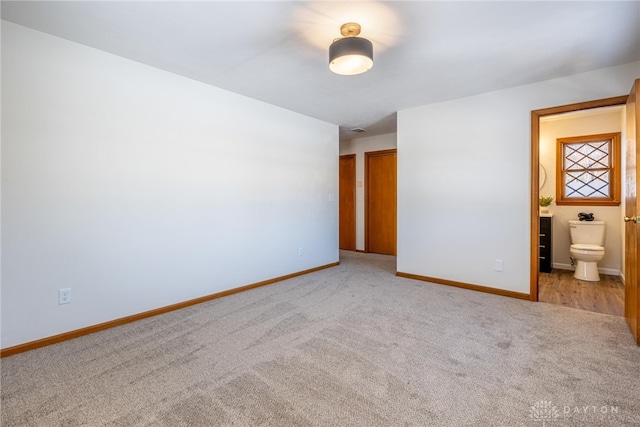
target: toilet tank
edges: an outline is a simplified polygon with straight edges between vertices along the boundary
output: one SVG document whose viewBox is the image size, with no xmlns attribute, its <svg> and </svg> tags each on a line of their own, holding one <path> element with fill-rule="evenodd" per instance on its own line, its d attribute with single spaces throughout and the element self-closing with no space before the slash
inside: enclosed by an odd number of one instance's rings
<svg viewBox="0 0 640 427">
<path fill-rule="evenodd" d="M 571 239 L 571 244 L 591 244 L 600 246 L 604 246 L 605 232 L 605 222 L 599 220 L 589 221 L 569 220 L 569 223 Z"/>
</svg>

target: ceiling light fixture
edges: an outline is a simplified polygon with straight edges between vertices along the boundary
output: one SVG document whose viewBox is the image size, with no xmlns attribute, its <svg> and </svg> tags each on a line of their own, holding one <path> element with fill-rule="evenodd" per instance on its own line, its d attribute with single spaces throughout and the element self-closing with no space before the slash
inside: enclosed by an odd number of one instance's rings
<svg viewBox="0 0 640 427">
<path fill-rule="evenodd" d="M 342 75 L 355 75 L 363 73 L 372 68 L 373 64 L 373 47 L 371 42 L 365 38 L 357 37 L 360 34 L 361 28 L 359 24 L 351 22 L 341 26 L 341 34 L 345 37 L 334 40 L 329 49 L 329 67 L 332 72 Z"/>
</svg>

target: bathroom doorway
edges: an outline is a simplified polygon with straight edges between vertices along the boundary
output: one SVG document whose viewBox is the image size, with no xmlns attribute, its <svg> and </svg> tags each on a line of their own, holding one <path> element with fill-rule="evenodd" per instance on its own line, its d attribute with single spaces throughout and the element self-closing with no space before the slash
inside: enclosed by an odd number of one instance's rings
<svg viewBox="0 0 640 427">
<path fill-rule="evenodd" d="M 558 204 L 558 188 L 563 186 L 562 179 L 556 179 L 559 172 L 557 168 L 558 156 L 557 139 L 563 140 L 590 135 L 621 135 L 625 109 L 623 105 L 616 105 L 545 116 L 540 118 L 539 153 L 540 174 L 539 183 L 540 196 L 553 197 L 554 201 L 548 208 L 549 212 L 541 220 L 541 224 L 554 225 L 547 233 L 550 246 L 542 263 L 538 281 L 538 297 L 540 301 L 611 315 L 624 316 L 624 285 L 621 277 L 623 265 L 623 242 L 622 209 L 620 205 L 610 206 L 586 205 L 570 206 Z M 605 226 L 604 257 L 597 263 L 600 277 L 600 281 L 579 280 L 573 277 L 576 262 L 572 257 L 569 250 L 571 243 L 569 221 L 578 219 L 578 212 L 592 213 L 597 221 L 603 221 Z M 624 172 L 618 167 L 615 179 L 618 189 Z M 611 153 L 604 158 L 606 162 L 616 156 Z M 584 191 L 592 191 L 591 186 L 584 185 Z M 540 232 L 545 235 L 545 229 Z"/>
<path fill-rule="evenodd" d="M 621 129 L 627 95 L 612 98 L 533 111 L 531 127 L 532 139 L 531 244 L 531 299 L 616 315 L 624 315 L 624 289 L 620 275 L 623 268 L 624 251 L 621 221 L 622 211 L 620 207 L 558 206 L 553 203 L 549 209 L 552 223 L 552 272 L 540 272 L 539 247 L 540 225 L 538 202 L 539 196 L 550 196 L 556 199 L 556 137 L 564 137 L 602 133 L 593 126 L 613 126 L 609 121 L 607 125 L 602 125 L 600 121 L 614 120 L 618 133 Z M 609 249 L 607 262 L 601 265 L 606 267 L 602 272 L 602 282 L 583 282 L 574 279 L 569 253 L 570 240 L 568 222 L 585 209 L 609 223 L 606 245 Z"/>
</svg>

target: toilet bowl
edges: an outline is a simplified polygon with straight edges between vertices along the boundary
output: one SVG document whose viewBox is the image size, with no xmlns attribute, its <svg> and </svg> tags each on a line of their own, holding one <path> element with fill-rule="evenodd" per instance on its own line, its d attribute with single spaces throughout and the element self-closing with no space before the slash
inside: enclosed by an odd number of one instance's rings
<svg viewBox="0 0 640 427">
<path fill-rule="evenodd" d="M 570 226 L 571 242 L 570 251 L 571 257 L 577 261 L 574 277 L 579 280 L 592 281 L 600 281 L 597 263 L 602 260 L 605 254 L 604 244 L 604 236 L 605 226 L 604 221 L 591 221 L 590 222 L 569 220 Z"/>
<path fill-rule="evenodd" d="M 571 245 L 570 250 L 571 257 L 577 261 L 576 270 L 574 276 L 576 279 L 588 281 L 598 281 L 600 280 L 597 263 L 602 260 L 605 254 L 604 248 L 596 245 L 582 244 L 574 244 L 576 245 Z"/>
</svg>

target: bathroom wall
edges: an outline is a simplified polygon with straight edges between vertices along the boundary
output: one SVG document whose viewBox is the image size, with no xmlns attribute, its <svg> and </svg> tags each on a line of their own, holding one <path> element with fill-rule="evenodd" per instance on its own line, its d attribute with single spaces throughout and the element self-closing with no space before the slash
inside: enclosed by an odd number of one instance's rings
<svg viewBox="0 0 640 427">
<path fill-rule="evenodd" d="M 541 118 L 540 123 L 540 161 L 546 171 L 546 180 L 540 191 L 541 195 L 557 197 L 556 192 L 556 138 L 590 135 L 604 133 L 622 132 L 625 108 L 618 106 L 550 116 Z M 596 219 L 606 221 L 605 256 L 598 264 L 600 272 L 604 274 L 620 275 L 622 269 L 623 247 L 623 233 L 622 210 L 620 206 L 557 206 L 554 201 L 550 207 L 550 211 L 553 215 L 553 264 L 554 268 L 574 270 L 570 262 L 570 238 L 568 220 L 577 218 L 577 212 L 593 212 Z M 622 143 L 622 159 L 624 159 L 624 143 Z M 621 178 L 624 170 L 620 170 Z"/>
<path fill-rule="evenodd" d="M 364 217 L 365 213 L 364 204 L 364 153 L 368 152 L 397 148 L 397 133 L 388 134 L 366 137 L 356 138 L 348 140 L 340 140 L 340 155 L 352 154 L 356 154 L 356 250 L 365 250 L 365 232 Z"/>
</svg>

